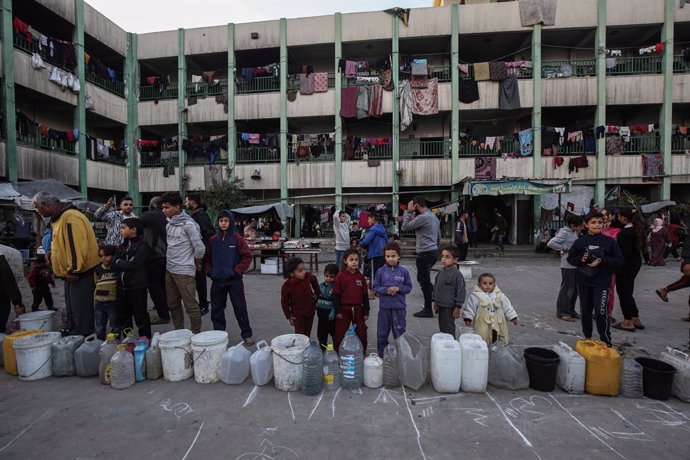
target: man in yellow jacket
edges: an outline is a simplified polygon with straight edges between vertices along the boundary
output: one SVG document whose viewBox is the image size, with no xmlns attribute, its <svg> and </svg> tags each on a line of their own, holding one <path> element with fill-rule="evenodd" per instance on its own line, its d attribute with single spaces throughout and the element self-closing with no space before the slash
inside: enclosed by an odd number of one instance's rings
<svg viewBox="0 0 690 460">
<path fill-rule="evenodd" d="M 98 247 L 93 227 L 86 217 L 69 203 L 61 203 L 58 197 L 48 192 L 40 192 L 33 197 L 34 206 L 39 214 L 44 217 L 49 217 L 52 230 L 51 255 L 51 265 L 55 276 L 65 280 L 64 291 L 70 335 L 74 334 L 86 336 L 94 333 L 94 282 L 93 269 L 99 262 Z"/>
</svg>

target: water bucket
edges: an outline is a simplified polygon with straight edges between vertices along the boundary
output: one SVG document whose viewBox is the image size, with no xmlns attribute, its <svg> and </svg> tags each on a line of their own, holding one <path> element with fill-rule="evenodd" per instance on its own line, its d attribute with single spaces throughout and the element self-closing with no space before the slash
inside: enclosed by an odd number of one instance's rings
<svg viewBox="0 0 690 460">
<path fill-rule="evenodd" d="M 21 330 L 42 330 L 45 332 L 53 332 L 53 322 L 56 311 L 34 311 L 36 312 L 31 312 L 21 315 L 16 319 L 19 321 Z"/>
<path fill-rule="evenodd" d="M 309 344 L 309 337 L 299 334 L 286 334 L 274 338 L 271 342 L 271 347 L 273 351 L 274 377 L 274 381 L 276 388 L 282 391 L 297 391 L 301 389 L 303 353 Z"/>
<path fill-rule="evenodd" d="M 194 372 L 193 361 L 193 356 L 191 348 L 191 340 L 193 333 L 187 329 L 171 331 L 161 335 L 159 343 L 161 351 L 161 356 L 164 380 L 173 382 L 185 380 L 192 377 Z"/>
<path fill-rule="evenodd" d="M 13 347 L 14 342 L 35 334 L 43 332 L 39 330 L 28 330 L 26 331 L 18 331 L 6 336 L 3 341 L 3 363 L 6 372 L 11 375 L 17 375 L 16 353 Z"/>
<path fill-rule="evenodd" d="M 529 375 L 530 387 L 538 391 L 550 392 L 554 390 L 560 361 L 559 355 L 552 350 L 538 347 L 531 347 L 524 350 L 524 355 Z"/>
<path fill-rule="evenodd" d="M 220 366 L 223 354 L 226 350 L 228 345 L 228 333 L 225 331 L 215 331 L 200 332 L 191 338 L 191 348 L 193 352 L 194 366 L 194 378 L 197 383 L 217 383 L 220 379 Z"/>
<path fill-rule="evenodd" d="M 17 368 L 19 379 L 25 381 L 32 381 L 42 379 L 52 375 L 51 345 L 61 339 L 61 333 L 57 332 L 47 332 L 45 333 L 35 334 L 14 342 L 13 347 L 16 354 Z"/>
<path fill-rule="evenodd" d="M 670 398 L 673 381 L 676 368 L 670 364 L 653 358 L 640 357 L 635 359 L 643 368 L 643 385 L 644 395 L 649 398 L 659 400 L 666 400 Z"/>
</svg>

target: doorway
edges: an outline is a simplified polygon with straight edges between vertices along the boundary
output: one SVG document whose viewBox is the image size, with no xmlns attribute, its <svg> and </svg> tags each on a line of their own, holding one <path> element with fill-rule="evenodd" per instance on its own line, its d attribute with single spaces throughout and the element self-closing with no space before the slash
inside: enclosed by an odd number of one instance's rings
<svg viewBox="0 0 690 460">
<path fill-rule="evenodd" d="M 481 243 L 490 243 L 491 239 L 491 230 L 495 224 L 495 212 L 500 212 L 507 221 L 509 230 L 512 225 L 512 214 L 510 206 L 506 206 L 506 202 L 510 202 L 505 198 L 509 198 L 511 202 L 513 197 L 501 196 L 487 196 L 474 197 L 470 200 L 468 209 L 476 215 L 478 222 L 478 241 Z"/>
</svg>

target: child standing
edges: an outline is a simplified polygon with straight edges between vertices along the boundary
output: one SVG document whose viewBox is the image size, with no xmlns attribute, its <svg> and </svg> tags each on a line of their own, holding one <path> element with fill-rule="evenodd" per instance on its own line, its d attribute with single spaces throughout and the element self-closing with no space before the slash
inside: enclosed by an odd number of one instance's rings
<svg viewBox="0 0 690 460">
<path fill-rule="evenodd" d="M 401 254 L 400 246 L 394 242 L 390 242 L 383 249 L 385 261 L 385 265 L 377 272 L 373 282 L 373 289 L 379 296 L 379 309 L 377 325 L 377 349 L 379 356 L 383 357 L 383 352 L 388 343 L 389 334 L 392 332 L 395 340 L 406 331 L 406 301 L 405 296 L 411 292 L 412 288 L 411 278 L 407 269 L 399 265 Z"/>
<path fill-rule="evenodd" d="M 328 336 L 330 335 L 332 340 L 334 339 L 335 327 L 335 311 L 332 298 L 333 283 L 339 271 L 337 264 L 328 264 L 324 270 L 324 282 L 320 284 L 320 295 L 317 302 L 317 308 L 316 310 L 318 319 L 317 336 L 320 346 L 325 349 L 328 343 Z"/>
<path fill-rule="evenodd" d="M 432 295 L 433 306 L 434 312 L 438 314 L 438 319 L 440 332 L 450 334 L 455 338 L 456 334 L 455 320 L 460 317 L 461 310 L 465 301 L 466 289 L 464 278 L 457 266 L 458 260 L 460 256 L 460 250 L 456 247 L 444 247 L 441 252 L 441 264 L 443 268 L 437 274 Z"/>
<path fill-rule="evenodd" d="M 612 345 L 608 312 L 608 298 L 614 268 L 624 264 L 625 260 L 615 239 L 603 235 L 604 217 L 600 212 L 595 211 L 588 214 L 585 218 L 587 233 L 575 241 L 570 249 L 567 262 L 576 267 L 576 280 L 580 301 L 583 333 L 586 339 L 591 339 L 593 330 L 592 321 L 592 312 L 594 311 L 598 331 L 601 340 L 607 343 L 609 347 Z"/>
<path fill-rule="evenodd" d="M 95 319 L 97 338 L 105 341 L 108 322 L 110 322 L 111 333 L 119 333 L 119 324 L 117 302 L 117 274 L 113 269 L 112 262 L 117 249 L 114 245 L 105 244 L 99 248 L 99 256 L 101 263 L 94 268 L 95 289 L 94 293 Z"/>
<path fill-rule="evenodd" d="M 366 322 L 370 310 L 367 284 L 363 274 L 358 269 L 359 255 L 356 249 L 350 249 L 344 253 L 345 269 L 339 272 L 334 281 L 333 292 L 333 301 L 336 313 L 334 348 L 339 351 L 340 344 L 352 322 L 356 325 L 356 333 L 362 343 L 364 353 L 366 354 L 367 346 L 367 329 Z"/>
<path fill-rule="evenodd" d="M 302 334 L 310 337 L 316 308 L 316 302 L 320 295 L 320 290 L 318 281 L 314 275 L 307 271 L 303 260 L 299 258 L 292 258 L 285 264 L 284 271 L 284 277 L 286 280 L 281 289 L 281 304 L 286 318 L 294 328 L 295 334 Z"/>
<path fill-rule="evenodd" d="M 117 293 L 119 324 L 122 330 L 132 327 L 132 316 L 136 323 L 138 335 L 151 339 L 151 330 L 150 317 L 147 311 L 148 257 L 150 250 L 142 238 L 143 224 L 139 218 L 127 218 L 122 221 L 120 232 L 124 242 L 119 246 L 115 256 L 114 268 L 118 273 L 118 289 Z"/>
<path fill-rule="evenodd" d="M 50 286 L 55 287 L 55 282 L 52 275 L 52 271 L 46 261 L 46 256 L 43 254 L 37 254 L 35 264 L 30 271 L 28 275 L 28 279 L 33 295 L 32 311 L 38 311 L 42 301 L 44 301 L 48 310 L 56 310 L 51 293 Z"/>
<path fill-rule="evenodd" d="M 379 222 L 378 216 L 372 213 L 368 217 L 369 228 L 367 229 L 363 239 L 359 243 L 360 246 L 367 249 L 367 268 L 364 273 L 368 273 L 368 277 L 373 280 L 377 271 L 383 266 L 384 260 L 383 247 L 388 243 L 388 237 L 384 227 Z"/>
<path fill-rule="evenodd" d="M 466 325 L 473 327 L 474 333 L 480 335 L 485 341 L 489 345 L 499 340 L 503 343 L 508 344 L 508 328 L 506 322 L 509 321 L 516 326 L 518 321 L 517 314 L 513 308 L 509 299 L 497 287 L 494 275 L 489 273 L 484 273 L 479 276 L 477 285 L 467 299 L 463 311 L 463 318 Z"/>
<path fill-rule="evenodd" d="M 226 331 L 225 309 L 229 294 L 236 319 L 241 332 L 241 336 L 246 346 L 252 346 L 254 342 L 249 321 L 243 281 L 243 276 L 252 261 L 252 255 L 246 240 L 235 232 L 234 218 L 231 212 L 227 210 L 221 210 L 218 215 L 218 232 L 209 239 L 206 252 L 206 274 L 212 279 L 211 292 L 211 319 L 215 330 Z"/>
</svg>

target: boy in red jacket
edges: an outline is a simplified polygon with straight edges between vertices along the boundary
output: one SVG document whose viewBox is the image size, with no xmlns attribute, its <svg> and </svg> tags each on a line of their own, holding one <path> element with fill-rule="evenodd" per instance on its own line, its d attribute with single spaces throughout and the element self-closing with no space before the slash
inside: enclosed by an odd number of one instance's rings
<svg viewBox="0 0 690 460">
<path fill-rule="evenodd" d="M 334 344 L 335 349 L 339 352 L 340 344 L 352 322 L 356 325 L 355 331 L 361 342 L 365 355 L 367 348 L 367 330 L 366 321 L 369 315 L 370 307 L 366 279 L 358 269 L 359 261 L 359 255 L 356 249 L 349 249 L 344 254 L 345 269 L 340 271 L 334 280 L 333 291 L 333 302 L 336 313 Z"/>
</svg>

